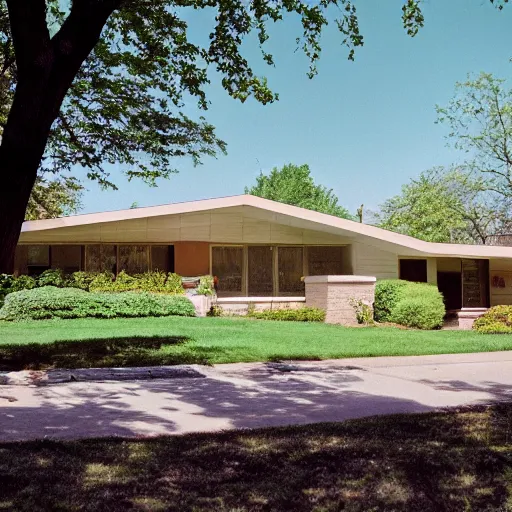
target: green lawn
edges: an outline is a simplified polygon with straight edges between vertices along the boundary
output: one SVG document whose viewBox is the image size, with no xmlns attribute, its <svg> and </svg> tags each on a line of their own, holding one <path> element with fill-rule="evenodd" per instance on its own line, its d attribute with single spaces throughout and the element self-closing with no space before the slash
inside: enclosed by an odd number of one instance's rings
<svg viewBox="0 0 512 512">
<path fill-rule="evenodd" d="M 76 367 L 194 363 L 204 364 L 297 359 L 319 359 L 364 356 L 411 355 L 508 350 L 512 349 L 512 335 L 486 335 L 464 331 L 424 331 L 406 330 L 388 327 L 350 328 L 323 324 L 261 321 L 239 318 L 198 318 L 168 317 L 163 318 L 121 319 L 104 320 L 94 319 L 39 321 L 23 323 L 0 323 L 0 370 L 29 368 Z"/>
<path fill-rule="evenodd" d="M 53 442 L 49 441 L 0 444 L 0 510 L 120 511 L 233 512 L 237 511 L 358 512 L 376 511 L 429 512 L 452 511 L 504 511 L 512 509 L 512 446 L 510 440 L 512 425 L 512 408 L 510 404 L 496 407 L 428 414 L 379 417 L 339 423 L 134 440 L 112 439 Z"/>
</svg>

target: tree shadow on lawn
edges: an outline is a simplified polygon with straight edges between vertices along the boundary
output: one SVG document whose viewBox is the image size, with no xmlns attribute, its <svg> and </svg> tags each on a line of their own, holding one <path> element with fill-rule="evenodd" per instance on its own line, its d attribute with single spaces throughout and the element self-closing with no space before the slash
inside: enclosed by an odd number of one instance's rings
<svg viewBox="0 0 512 512">
<path fill-rule="evenodd" d="M 177 336 L 131 336 L 127 337 L 74 340 L 62 340 L 51 343 L 41 344 L 34 343 L 22 345 L 12 344 L 0 345 L 0 371 L 17 371 L 26 369 L 39 370 L 54 368 L 67 368 L 71 369 L 80 368 L 151 366 L 185 364 L 209 364 L 212 356 L 222 353 L 222 349 L 211 347 L 188 347 L 189 338 Z"/>
<path fill-rule="evenodd" d="M 103 510 L 230 511 L 234 510 L 261 511 L 356 511 L 379 510 L 408 511 L 508 510 L 510 503 L 510 480 L 512 448 L 503 435 L 512 428 L 510 405 L 464 411 L 400 416 L 377 417 L 343 423 L 327 423 L 312 425 L 137 440 L 108 439 L 65 442 L 31 442 L 0 445 L 0 505 L 10 510 Z"/>
</svg>

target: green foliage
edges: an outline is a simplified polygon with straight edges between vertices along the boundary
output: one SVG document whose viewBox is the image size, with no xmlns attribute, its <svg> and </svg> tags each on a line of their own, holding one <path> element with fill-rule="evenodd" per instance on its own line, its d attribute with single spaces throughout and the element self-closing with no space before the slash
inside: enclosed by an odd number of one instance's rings
<svg viewBox="0 0 512 512">
<path fill-rule="evenodd" d="M 81 207 L 81 198 L 84 187 L 75 178 L 67 176 L 62 176 L 57 178 L 53 177 L 49 179 L 43 177 L 44 172 L 37 177 L 30 197 L 25 214 L 25 220 L 33 220 L 53 218 L 73 214 L 79 211 Z"/>
<path fill-rule="evenodd" d="M 94 292 L 109 292 L 113 291 L 113 282 L 115 278 L 114 274 L 110 272 L 106 271 L 107 272 L 95 273 L 93 278 L 90 282 L 89 287 L 89 291 Z"/>
<path fill-rule="evenodd" d="M 273 56 L 264 48 L 269 37 L 267 26 L 291 14 L 296 14 L 303 29 L 296 41 L 310 63 L 308 76 L 313 78 L 321 51 L 320 42 L 321 34 L 328 22 L 325 12 L 331 4 L 342 6 L 335 21 L 350 59 L 354 58 L 355 48 L 364 45 L 353 0 L 328 0 L 314 5 L 306 1 L 288 2 L 270 2 L 265 0 L 256 4 L 232 1 L 207 3 L 197 0 L 190 3 L 174 3 L 164 0 L 145 2 L 94 2 L 86 5 L 68 0 L 46 0 L 46 10 L 30 6 L 26 11 L 8 10 L 5 2 L 0 3 L 0 48 L 3 59 L 0 118 L 5 125 L 18 80 L 25 78 L 16 66 L 30 66 L 30 55 L 42 53 L 49 37 L 56 43 L 66 41 L 66 58 L 82 63 L 75 77 L 60 77 L 57 58 L 44 63 L 57 68 L 46 72 L 67 93 L 53 125 L 41 169 L 43 175 L 71 170 L 75 166 L 86 168 L 89 178 L 114 187 L 104 169 L 104 162 L 120 164 L 130 178 L 139 177 L 151 183 L 174 172 L 173 164 L 176 157 L 189 156 L 197 163 L 201 157 L 225 150 L 225 143 L 215 136 L 214 128 L 201 117 L 194 121 L 185 115 L 185 99 L 195 99 L 201 111 L 208 108 L 206 91 L 211 79 L 211 71 L 217 71 L 223 87 L 231 97 L 243 102 L 250 97 L 263 104 L 274 102 L 278 97 L 270 89 L 265 78 L 257 76 L 241 51 L 242 41 L 255 31 L 265 64 L 274 66 Z M 207 43 L 202 46 L 189 39 L 192 10 L 208 10 L 213 21 Z M 402 24 L 411 37 L 424 24 L 418 1 L 410 0 L 402 14 Z M 30 23 L 45 29 L 31 31 L 30 52 L 17 52 L 11 34 L 21 26 Z M 82 45 L 76 44 L 75 35 L 80 29 Z M 88 23 L 84 23 L 83 9 L 87 9 Z M 99 42 L 95 36 L 97 30 L 102 32 Z"/>
<path fill-rule="evenodd" d="M 375 324 L 374 317 L 374 312 L 372 306 L 366 303 L 362 300 L 350 299 L 350 304 L 354 309 L 356 315 L 356 319 L 358 323 L 366 326 Z"/>
<path fill-rule="evenodd" d="M 219 317 L 224 316 L 224 312 L 222 307 L 217 304 L 212 304 L 209 311 L 207 312 L 207 316 L 212 317 Z"/>
<path fill-rule="evenodd" d="M 11 288 L 14 282 L 15 278 L 16 277 L 10 274 L 0 274 L 0 305 L 4 304 L 3 303 L 4 298 L 7 294 L 11 292 Z"/>
<path fill-rule="evenodd" d="M 97 273 L 82 271 L 77 271 L 72 274 L 68 279 L 67 286 L 81 289 L 86 291 L 90 291 L 90 286 L 93 280 L 97 277 Z"/>
<path fill-rule="evenodd" d="M 449 127 L 448 139 L 456 149 L 461 150 L 465 155 L 470 154 L 471 158 L 465 165 L 480 174 L 488 189 L 498 194 L 502 201 L 506 200 L 509 205 L 512 198 L 512 178 L 510 171 L 512 164 L 512 90 L 506 86 L 505 80 L 497 78 L 488 73 L 481 73 L 475 77 L 468 76 L 467 81 L 456 84 L 454 96 L 446 107 L 437 106 L 438 121 Z"/>
<path fill-rule="evenodd" d="M 380 211 L 376 216 L 376 222 L 379 227 L 431 242 L 478 243 L 485 243 L 486 236 L 498 230 L 503 221 L 501 210 L 497 209 L 492 198 L 486 190 L 486 184 L 482 178 L 458 168 L 447 170 L 440 167 L 422 173 L 403 187 L 400 194 L 389 199 L 380 206 Z"/>
<path fill-rule="evenodd" d="M 256 179 L 256 184 L 245 188 L 245 193 L 288 204 L 348 219 L 352 218 L 346 209 L 338 204 L 338 199 L 331 189 L 315 184 L 308 165 L 299 165 L 287 164 L 282 169 L 274 168 L 268 176 L 261 173 Z"/>
<path fill-rule="evenodd" d="M 493 334 L 512 334 L 512 306 L 499 305 L 491 308 L 480 317 L 476 319 L 473 325 L 473 329 L 479 332 Z"/>
<path fill-rule="evenodd" d="M 164 287 L 164 292 L 172 294 L 180 294 L 184 293 L 183 285 L 181 276 L 175 273 L 168 273 L 166 281 Z"/>
<path fill-rule="evenodd" d="M 436 286 L 425 283 L 417 283 L 399 280 L 385 280 L 377 282 L 375 296 L 375 319 L 380 322 L 390 322 L 409 327 L 421 329 L 436 329 L 443 325 L 444 316 L 446 312 L 442 295 L 438 290 Z"/>
<path fill-rule="evenodd" d="M 214 295 L 215 291 L 214 286 L 214 277 L 209 275 L 205 275 L 200 277 L 199 285 L 196 290 L 197 295 L 203 295 L 210 296 Z"/>
<path fill-rule="evenodd" d="M 278 309 L 258 311 L 252 311 L 246 316 L 262 320 L 286 321 L 305 322 L 323 322 L 325 319 L 325 311 L 312 307 L 302 307 L 298 309 Z"/>
<path fill-rule="evenodd" d="M 378 322 L 389 322 L 391 317 L 392 312 L 403 295 L 403 290 L 408 284 L 408 282 L 403 280 L 378 280 L 375 289 L 374 314 L 375 320 Z"/>
<path fill-rule="evenodd" d="M 41 273 L 37 278 L 36 282 L 38 287 L 50 286 L 59 287 L 63 287 L 67 285 L 67 280 L 62 270 L 58 269 L 48 269 Z"/>
<path fill-rule="evenodd" d="M 0 311 L 0 319 L 8 321 L 36 320 L 56 318 L 66 319 L 95 317 L 100 318 L 163 316 L 195 316 L 195 310 L 191 301 L 184 297 L 151 294 L 147 293 L 91 293 L 75 288 L 58 288 L 49 286 L 30 290 L 25 290 L 9 294 L 5 299 L 4 305 Z"/>
</svg>

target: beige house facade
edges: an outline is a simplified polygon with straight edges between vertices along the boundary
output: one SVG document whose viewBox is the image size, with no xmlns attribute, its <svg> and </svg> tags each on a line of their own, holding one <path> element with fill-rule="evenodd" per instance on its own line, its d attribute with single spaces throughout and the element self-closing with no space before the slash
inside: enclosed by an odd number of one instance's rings
<svg viewBox="0 0 512 512">
<path fill-rule="evenodd" d="M 399 278 L 436 284 L 444 296 L 448 310 L 483 308 L 499 304 L 512 304 L 512 247 L 430 243 L 375 227 L 248 195 L 229 197 L 151 207 L 73 216 L 49 220 L 27 221 L 23 225 L 16 254 L 16 272 L 20 274 L 36 274 L 48 268 L 60 268 L 67 272 L 79 270 L 138 273 L 148 270 L 172 271 L 184 276 L 213 275 L 217 277 L 219 300 L 233 304 L 246 300 L 254 302 L 300 302 L 304 300 L 304 277 L 325 275 L 364 276 L 380 279 Z"/>
</svg>

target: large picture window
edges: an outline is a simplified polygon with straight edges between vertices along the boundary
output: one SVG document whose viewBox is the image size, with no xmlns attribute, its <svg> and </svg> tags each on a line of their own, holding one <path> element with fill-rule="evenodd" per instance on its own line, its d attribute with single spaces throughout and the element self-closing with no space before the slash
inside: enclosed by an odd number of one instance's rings
<svg viewBox="0 0 512 512">
<path fill-rule="evenodd" d="M 145 272 L 149 270 L 149 246 L 145 245 L 121 245 L 119 248 L 119 260 L 118 271 L 124 271 L 129 274 L 136 274 Z"/>
<path fill-rule="evenodd" d="M 214 246 L 212 249 L 212 274 L 218 279 L 217 288 L 218 296 L 241 295 L 243 290 L 243 281 L 244 251 L 243 247 L 227 246 Z"/>
<path fill-rule="evenodd" d="M 342 251 L 343 247 L 337 246 L 317 246 L 308 248 L 308 272 L 310 276 L 327 275 L 343 275 L 342 260 Z"/>
<path fill-rule="evenodd" d="M 103 272 L 107 271 L 116 274 L 117 272 L 117 246 L 113 245 L 88 245 L 86 248 L 86 270 L 90 272 Z"/>
<path fill-rule="evenodd" d="M 279 288 L 278 295 L 287 295 L 304 296 L 305 286 L 301 278 L 304 274 L 303 261 L 303 255 L 304 249 L 301 247 L 278 247 L 278 284 Z"/>
</svg>

